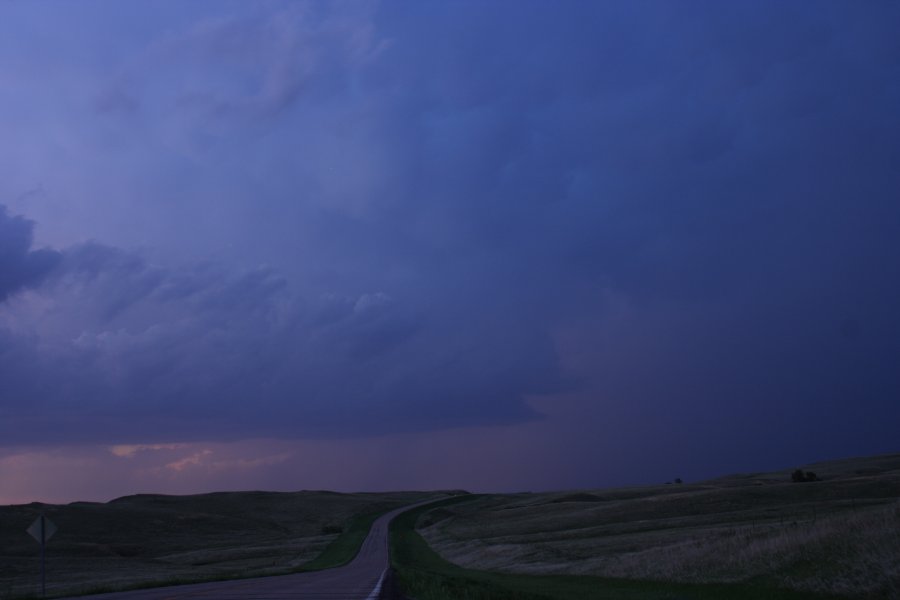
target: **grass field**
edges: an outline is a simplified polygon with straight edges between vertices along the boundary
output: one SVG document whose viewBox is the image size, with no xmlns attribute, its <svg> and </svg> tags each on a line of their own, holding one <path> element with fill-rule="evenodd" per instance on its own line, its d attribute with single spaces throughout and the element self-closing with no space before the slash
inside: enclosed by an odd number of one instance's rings
<svg viewBox="0 0 900 600">
<path fill-rule="evenodd" d="M 900 454 L 829 462 L 803 467 L 818 474 L 821 481 L 792 483 L 790 470 L 729 476 L 697 483 L 551 493 L 460 495 L 402 514 L 392 525 L 392 557 L 401 585 L 417 600 L 591 600 L 596 598 L 639 600 L 900 598 Z M 347 563 L 355 554 L 375 517 L 387 510 L 436 496 L 431 493 L 362 494 L 242 492 L 183 496 L 137 495 L 104 503 L 77 503 L 61 506 L 35 504 L 0 507 L 0 600 L 26 598 L 38 589 L 39 547 L 24 531 L 42 511 L 60 527 L 48 546 L 48 590 L 52 596 L 327 568 Z"/>
<path fill-rule="evenodd" d="M 391 540 L 392 560 L 400 586 L 409 597 L 418 600 L 702 600 L 759 600 L 821 600 L 840 596 L 775 588 L 764 583 L 682 583 L 571 575 L 537 575 L 504 573 L 464 568 L 449 562 L 437 554 L 416 531 L 416 524 L 426 523 L 435 518 L 441 518 L 454 509 L 467 510 L 491 497 L 456 498 L 402 514 L 392 524 Z"/>
<path fill-rule="evenodd" d="M 39 589 L 39 545 L 24 531 L 42 511 L 60 528 L 47 547 L 48 596 L 207 580 L 263 575 L 336 566 L 352 559 L 376 514 L 434 495 L 414 493 L 379 494 L 236 492 L 185 496 L 138 495 L 121 498 L 105 504 L 78 502 L 66 505 L 32 504 L 0 507 L 0 600 L 25 597 Z"/>
<path fill-rule="evenodd" d="M 686 584 L 736 584 L 724 598 L 738 597 L 740 587 L 787 589 L 857 598 L 900 598 L 900 454 L 820 463 L 803 468 L 817 473 L 822 482 L 791 483 L 790 470 L 725 477 L 699 483 L 557 493 L 482 496 L 470 502 L 442 507 L 420 516 L 419 531 L 441 557 L 461 567 L 518 575 L 586 576 L 591 578 Z M 700 588 L 671 597 L 700 598 Z M 623 593 L 596 597 L 631 597 Z"/>
</svg>

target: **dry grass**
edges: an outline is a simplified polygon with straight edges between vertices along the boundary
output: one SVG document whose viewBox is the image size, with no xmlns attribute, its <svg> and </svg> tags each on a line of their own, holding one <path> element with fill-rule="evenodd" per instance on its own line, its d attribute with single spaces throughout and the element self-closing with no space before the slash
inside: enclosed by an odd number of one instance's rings
<svg viewBox="0 0 900 600">
<path fill-rule="evenodd" d="M 790 484 L 789 471 L 729 477 L 693 485 L 664 486 L 571 493 L 496 496 L 444 511 L 420 522 L 421 533 L 442 556 L 463 567 L 515 573 L 585 575 L 685 582 L 765 582 L 789 588 L 859 597 L 900 598 L 900 455 L 823 463 L 807 467 L 825 477 L 825 482 Z"/>
</svg>

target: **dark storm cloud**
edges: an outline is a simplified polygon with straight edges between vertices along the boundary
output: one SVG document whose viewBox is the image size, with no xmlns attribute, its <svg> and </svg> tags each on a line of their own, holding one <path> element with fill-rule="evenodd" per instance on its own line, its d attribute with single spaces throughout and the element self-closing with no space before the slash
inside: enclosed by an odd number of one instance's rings
<svg viewBox="0 0 900 600">
<path fill-rule="evenodd" d="M 194 439 L 231 439 L 257 436 L 294 437 L 327 437 L 429 429 L 480 422 L 498 422 L 535 417 L 520 401 L 537 383 L 549 389 L 558 384 L 554 367 L 536 373 L 527 371 L 547 360 L 533 344 L 517 349 L 490 332 L 462 332 L 452 343 L 413 310 L 380 291 L 352 297 L 329 295 L 305 301 L 292 294 L 283 278 L 263 267 L 238 272 L 208 263 L 169 268 L 152 264 L 136 253 L 88 242 L 63 251 L 60 267 L 31 295 L 8 304 L 3 312 L 0 372 L 4 385 L 2 436 L 7 443 L 34 442 L 33 424 L 56 441 L 148 441 Z"/>
<path fill-rule="evenodd" d="M 210 265 L 155 267 L 136 254 L 94 243 L 65 250 L 65 266 L 40 289 L 46 303 L 19 310 L 4 343 L 34 357 L 22 389 L 40 379 L 33 369 L 68 373 L 37 396 L 78 406 L 88 440 L 103 421 L 124 440 L 257 435 L 329 435 L 509 422 L 535 417 L 525 399 L 574 387 L 593 405 L 597 439 L 640 438 L 647 452 L 677 456 L 717 443 L 722 463 L 750 450 L 783 456 L 806 446 L 819 454 L 888 444 L 900 385 L 890 359 L 898 354 L 900 187 L 900 46 L 892 28 L 900 15 L 893 4 L 709 2 L 675 6 L 664 2 L 573 3 L 558 11 L 538 2 L 384 4 L 379 9 L 279 10 L 203 18 L 160 36 L 120 65 L 115 80 L 99 92 L 99 125 L 144 159 L 161 199 L 134 206 L 148 219 L 132 232 L 204 256 L 208 247 L 233 243 L 235 261 L 272 263 L 272 268 L 243 270 Z M 49 347 L 24 334 L 30 310 L 41 311 L 42 336 L 59 336 Z M 114 213 L 118 201 L 100 199 L 96 205 Z"/>
<path fill-rule="evenodd" d="M 4 301 L 12 294 L 19 290 L 38 285 L 59 262 L 59 253 L 46 249 L 32 250 L 33 228 L 32 222 L 19 216 L 10 217 L 5 206 L 0 205 L 0 302 Z"/>
<path fill-rule="evenodd" d="M 410 172 L 419 173 L 434 203 L 410 196 L 410 210 L 421 214 L 433 210 L 453 218 L 433 221 L 432 239 L 471 259 L 470 281 L 506 300 L 523 319 L 579 325 L 595 334 L 579 339 L 580 349 L 603 357 L 585 374 L 597 403 L 598 431 L 613 436 L 624 430 L 658 452 L 676 445 L 698 452 L 724 431 L 741 430 L 720 444 L 723 466 L 746 454 L 775 457 L 808 448 L 809 455 L 846 452 L 859 443 L 874 451 L 890 450 L 900 380 L 891 364 L 900 349 L 898 253 L 900 169 L 900 45 L 888 24 L 900 17 L 897 7 L 885 3 L 861 8 L 828 2 L 816 11 L 801 3 L 705 3 L 688 10 L 660 3 L 632 3 L 626 6 L 584 5 L 550 18 L 534 4 L 511 13 L 508 6 L 480 8 L 477 24 L 450 9 L 436 7 L 447 35 L 426 54 L 410 52 L 402 64 L 427 85 L 417 88 L 423 134 Z"/>
</svg>

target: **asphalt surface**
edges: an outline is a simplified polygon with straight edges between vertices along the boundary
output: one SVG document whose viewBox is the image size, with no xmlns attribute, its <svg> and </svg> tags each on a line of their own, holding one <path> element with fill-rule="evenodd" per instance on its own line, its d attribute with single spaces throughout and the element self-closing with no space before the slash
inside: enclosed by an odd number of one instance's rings
<svg viewBox="0 0 900 600">
<path fill-rule="evenodd" d="M 380 517 L 374 523 L 358 554 L 351 563 L 343 567 L 314 572 L 228 581 L 203 583 L 83 596 L 79 599 L 114 600 L 329 600 L 374 600 L 378 598 L 382 580 L 389 566 L 388 533 L 388 524 L 395 515 L 414 507 L 410 506 L 394 510 Z"/>
</svg>

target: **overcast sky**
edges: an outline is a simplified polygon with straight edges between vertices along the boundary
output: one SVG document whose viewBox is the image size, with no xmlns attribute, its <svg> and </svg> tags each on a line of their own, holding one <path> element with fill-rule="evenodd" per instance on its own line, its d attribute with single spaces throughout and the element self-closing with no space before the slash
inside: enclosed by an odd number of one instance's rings
<svg viewBox="0 0 900 600">
<path fill-rule="evenodd" d="M 184 493 L 224 489 L 330 489 L 459 488 L 495 491 L 609 486 L 787 467 L 822 459 L 900 450 L 900 37 L 896 2 L 552 2 L 519 0 L 482 2 L 49 1 L 0 3 L 0 502 L 107 500 L 134 492 Z"/>
</svg>

